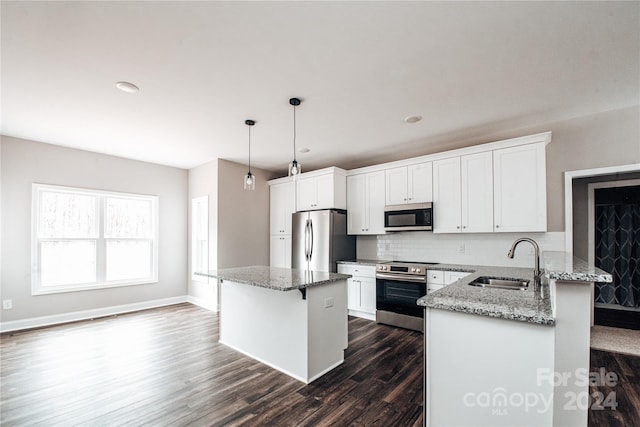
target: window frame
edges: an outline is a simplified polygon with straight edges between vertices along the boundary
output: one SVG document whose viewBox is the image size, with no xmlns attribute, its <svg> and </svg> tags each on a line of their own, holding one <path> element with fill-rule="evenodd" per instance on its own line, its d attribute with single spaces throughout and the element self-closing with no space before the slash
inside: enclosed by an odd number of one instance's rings
<svg viewBox="0 0 640 427">
<path fill-rule="evenodd" d="M 197 282 L 209 283 L 209 277 L 196 274 L 198 272 L 208 271 L 209 261 L 209 197 L 208 199 L 208 195 L 192 198 L 191 203 L 191 280 Z M 203 265 L 199 263 L 200 258 L 204 260 Z M 204 246 L 202 252 L 198 247 Z"/>
<path fill-rule="evenodd" d="M 157 283 L 158 279 L 159 214 L 158 204 L 158 196 L 120 192 L 108 191 L 46 184 L 32 183 L 31 228 L 31 261 L 32 265 L 31 280 L 31 295 L 41 295 L 139 285 Z M 62 237 L 39 237 L 40 213 L 40 201 L 42 192 L 56 192 L 66 194 L 84 195 L 96 198 L 96 237 L 80 237 L 76 238 Z M 54 285 L 41 285 L 41 243 L 47 241 L 96 241 L 96 281 L 89 283 Z M 151 210 L 151 238 L 123 238 L 105 237 L 105 221 L 106 201 L 108 197 L 130 199 L 150 202 Z M 111 240 L 149 241 L 151 245 L 150 268 L 150 277 L 106 281 L 106 257 L 107 243 Z"/>
</svg>

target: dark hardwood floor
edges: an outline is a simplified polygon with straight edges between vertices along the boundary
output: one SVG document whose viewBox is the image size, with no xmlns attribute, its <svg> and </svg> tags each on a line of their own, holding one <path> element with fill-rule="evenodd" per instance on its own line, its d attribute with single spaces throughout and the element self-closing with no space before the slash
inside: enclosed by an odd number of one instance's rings
<svg viewBox="0 0 640 427">
<path fill-rule="evenodd" d="M 309 385 L 304 384 L 218 343 L 218 316 L 189 303 L 169 307 L 28 331 L 4 334 L 0 338 L 0 398 L 2 426 L 55 425 L 101 426 L 106 425 L 150 425 L 161 426 L 196 425 L 264 425 L 277 426 L 356 425 L 422 425 L 422 334 L 384 326 L 356 318 L 349 320 L 349 344 L 344 364 Z"/>
<path fill-rule="evenodd" d="M 349 347 L 346 352 L 345 363 L 311 384 L 305 385 L 218 343 L 218 318 L 216 314 L 187 303 L 163 308 L 28 331 L 3 334 L 0 338 L 0 425 L 5 426 L 101 426 L 105 425 L 202 426 L 266 425 L 271 426 L 422 426 L 422 390 L 423 336 L 419 333 L 385 326 L 355 318 L 349 319 Z M 589 426 L 636 426 L 640 417 L 640 358 L 599 351 L 592 351 L 592 371 L 603 367 L 620 375 L 620 382 L 611 389 L 617 392 L 618 410 L 590 411 Z M 592 391 L 607 392 L 603 387 L 592 387 Z"/>
</svg>

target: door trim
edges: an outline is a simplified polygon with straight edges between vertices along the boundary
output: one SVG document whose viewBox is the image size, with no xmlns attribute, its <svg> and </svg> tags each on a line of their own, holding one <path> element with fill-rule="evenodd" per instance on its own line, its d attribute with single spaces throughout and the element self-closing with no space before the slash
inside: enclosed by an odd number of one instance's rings
<svg viewBox="0 0 640 427">
<path fill-rule="evenodd" d="M 636 172 L 640 171 L 640 163 L 630 164 L 617 166 L 571 171 L 564 171 L 564 177 L 565 217 L 565 251 L 573 255 L 573 191 L 572 187 L 573 179 L 614 174 L 619 173 Z"/>
</svg>

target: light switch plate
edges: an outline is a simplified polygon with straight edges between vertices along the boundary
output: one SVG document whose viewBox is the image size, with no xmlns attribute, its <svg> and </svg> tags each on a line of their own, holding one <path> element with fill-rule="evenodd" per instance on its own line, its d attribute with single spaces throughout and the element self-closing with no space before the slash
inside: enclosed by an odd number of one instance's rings
<svg viewBox="0 0 640 427">
<path fill-rule="evenodd" d="M 325 298 L 324 303 L 324 307 L 326 308 L 333 307 L 335 302 L 334 298 L 332 297 L 327 297 L 329 298 Z"/>
<path fill-rule="evenodd" d="M 12 301 L 11 299 L 7 299 L 2 301 L 2 305 L 3 309 L 7 310 L 12 309 Z"/>
</svg>

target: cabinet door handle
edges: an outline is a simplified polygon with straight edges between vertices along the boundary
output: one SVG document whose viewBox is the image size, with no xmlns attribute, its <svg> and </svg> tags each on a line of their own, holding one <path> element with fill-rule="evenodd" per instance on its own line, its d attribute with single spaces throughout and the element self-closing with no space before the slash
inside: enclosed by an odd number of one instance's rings
<svg viewBox="0 0 640 427">
<path fill-rule="evenodd" d="M 456 229 L 460 229 L 460 226 L 456 226 Z"/>
<path fill-rule="evenodd" d="M 496 224 L 495 228 L 499 228 L 501 226 L 497 225 Z"/>
</svg>

